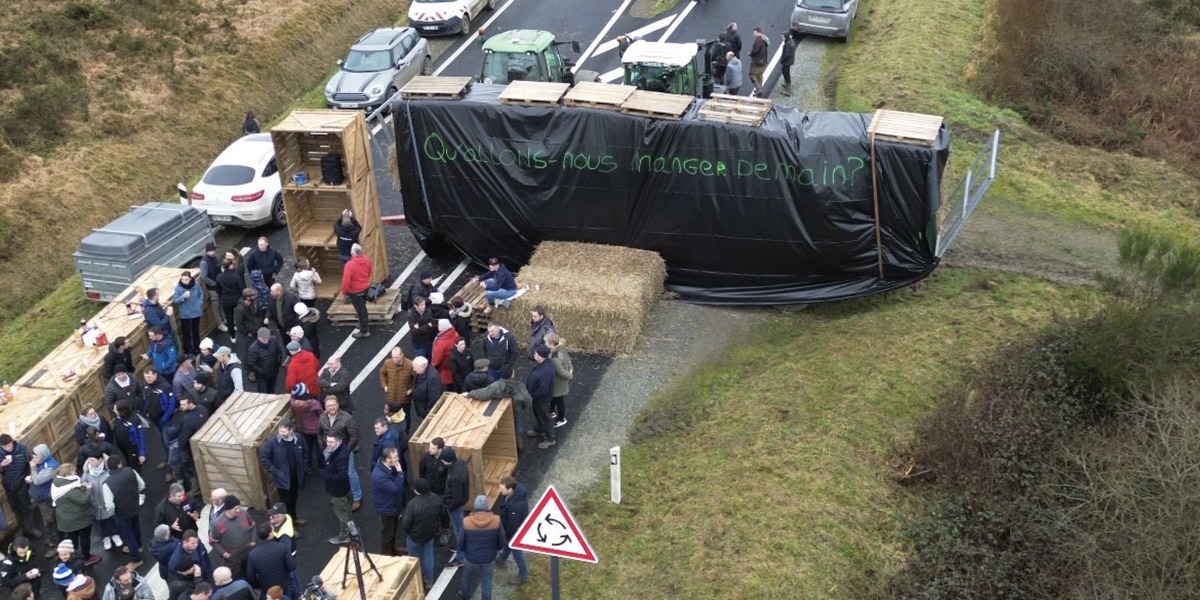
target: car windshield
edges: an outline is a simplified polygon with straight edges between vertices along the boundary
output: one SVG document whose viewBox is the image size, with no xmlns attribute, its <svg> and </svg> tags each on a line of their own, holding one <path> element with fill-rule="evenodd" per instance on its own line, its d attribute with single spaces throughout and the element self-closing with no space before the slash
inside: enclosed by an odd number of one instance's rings
<svg viewBox="0 0 1200 600">
<path fill-rule="evenodd" d="M 209 169 L 205 174 L 202 181 L 205 184 L 217 186 L 233 186 L 246 184 L 251 182 L 255 176 L 255 170 L 247 166 L 237 165 L 216 165 Z"/>
<path fill-rule="evenodd" d="M 502 53 L 490 52 L 486 54 L 483 69 L 483 78 L 491 83 L 502 84 L 520 80 L 531 81 L 537 81 L 541 79 L 536 55 L 529 53 Z"/>
<path fill-rule="evenodd" d="M 354 72 L 374 72 L 386 70 L 391 67 L 390 52 L 386 50 L 371 51 L 351 50 L 342 67 L 344 70 Z"/>
<path fill-rule="evenodd" d="M 801 7 L 821 11 L 830 11 L 839 12 L 844 10 L 845 6 L 844 0 L 801 0 Z"/>
</svg>

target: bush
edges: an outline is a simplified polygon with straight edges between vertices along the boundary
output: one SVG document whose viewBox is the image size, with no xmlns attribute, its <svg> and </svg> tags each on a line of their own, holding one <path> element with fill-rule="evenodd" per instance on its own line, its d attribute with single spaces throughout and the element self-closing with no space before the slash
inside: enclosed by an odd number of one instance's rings
<svg viewBox="0 0 1200 600">
<path fill-rule="evenodd" d="M 84 77 L 76 76 L 26 87 L 12 112 L 0 124 L 5 137 L 17 148 L 34 152 L 43 152 L 52 148 L 68 136 L 70 129 L 69 119 L 87 119 L 89 96 Z"/>
</svg>

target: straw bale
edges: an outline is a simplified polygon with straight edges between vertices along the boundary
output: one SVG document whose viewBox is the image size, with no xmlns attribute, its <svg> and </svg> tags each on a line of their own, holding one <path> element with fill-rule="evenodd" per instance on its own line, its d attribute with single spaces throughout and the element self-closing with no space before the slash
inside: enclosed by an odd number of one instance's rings
<svg viewBox="0 0 1200 600">
<path fill-rule="evenodd" d="M 491 318 L 516 333 L 518 341 L 526 344 L 529 327 L 529 310 L 539 305 L 544 307 L 571 350 L 612 356 L 631 352 L 655 304 L 663 294 L 666 264 L 657 253 L 624 247 L 568 242 L 546 241 L 537 247 L 530 261 L 520 272 L 518 278 L 529 290 L 507 308 L 497 308 Z"/>
</svg>

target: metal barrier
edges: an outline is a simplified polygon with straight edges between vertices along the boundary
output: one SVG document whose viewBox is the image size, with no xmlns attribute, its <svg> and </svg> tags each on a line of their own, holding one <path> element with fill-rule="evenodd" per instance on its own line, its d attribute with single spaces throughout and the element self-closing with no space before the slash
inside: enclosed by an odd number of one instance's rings
<svg viewBox="0 0 1200 600">
<path fill-rule="evenodd" d="M 1000 144 L 1000 131 L 996 130 L 971 162 L 963 178 L 958 181 L 952 193 L 947 196 L 954 204 L 939 218 L 937 243 L 935 255 L 940 258 L 944 255 L 988 190 L 996 175 L 997 161 Z"/>
</svg>

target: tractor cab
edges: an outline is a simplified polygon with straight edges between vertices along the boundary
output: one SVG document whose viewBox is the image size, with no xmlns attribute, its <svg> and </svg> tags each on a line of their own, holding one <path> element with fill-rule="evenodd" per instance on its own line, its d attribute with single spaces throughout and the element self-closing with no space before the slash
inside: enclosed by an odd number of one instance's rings
<svg viewBox="0 0 1200 600">
<path fill-rule="evenodd" d="M 558 42 L 550 32 L 533 30 L 512 30 L 483 39 L 484 61 L 478 80 L 482 83 L 495 84 L 507 84 L 514 81 L 562 82 L 572 84 L 576 78 L 572 70 L 574 62 L 560 53 L 559 46 L 570 44 L 575 54 L 581 50 L 578 41 Z"/>
<path fill-rule="evenodd" d="M 629 44 L 622 55 L 623 83 L 644 90 L 709 98 L 713 91 L 713 80 L 704 42 L 688 43 L 671 43 L 637 40 Z"/>
</svg>

